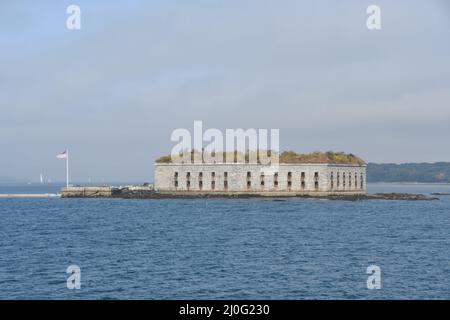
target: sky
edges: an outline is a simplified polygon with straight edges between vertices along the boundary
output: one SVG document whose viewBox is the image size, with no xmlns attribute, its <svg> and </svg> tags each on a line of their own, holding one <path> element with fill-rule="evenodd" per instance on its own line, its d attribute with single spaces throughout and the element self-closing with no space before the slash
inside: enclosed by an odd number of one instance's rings
<svg viewBox="0 0 450 320">
<path fill-rule="evenodd" d="M 65 162 L 56 159 L 56 154 L 68 148 L 70 155 L 70 175 L 72 181 L 153 181 L 153 160 L 170 152 L 175 143 L 170 140 L 171 132 L 179 127 L 193 131 L 194 120 L 201 120 L 205 128 L 280 129 L 280 149 L 304 152 L 336 150 L 354 153 L 369 162 L 386 163 L 450 161 L 450 2 L 443 0 L 419 1 L 347 0 L 343 1 L 257 0 L 110 1 L 102 0 L 42 1 L 0 0 L 0 181 L 38 181 L 40 173 L 53 181 L 65 181 Z M 81 7 L 81 30 L 68 30 L 66 8 L 73 3 Z M 366 7 L 376 3 L 381 9 L 381 30 L 368 30 Z"/>
</svg>

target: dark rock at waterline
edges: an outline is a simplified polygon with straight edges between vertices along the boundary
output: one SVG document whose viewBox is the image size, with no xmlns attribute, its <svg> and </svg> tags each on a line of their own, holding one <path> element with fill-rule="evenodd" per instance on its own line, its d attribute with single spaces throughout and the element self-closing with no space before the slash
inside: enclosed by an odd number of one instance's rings
<svg viewBox="0 0 450 320">
<path fill-rule="evenodd" d="M 113 196 L 115 197 L 129 199 L 190 199 L 188 198 L 201 199 L 217 198 L 228 199 L 257 198 L 271 199 L 274 201 L 285 201 L 288 197 L 273 197 L 254 194 L 215 194 L 211 193 L 199 194 L 173 193 L 161 193 L 153 191 L 140 191 L 123 189 Z M 356 201 L 367 200 L 390 200 L 423 201 L 440 200 L 436 197 L 429 197 L 422 194 L 400 193 L 374 193 L 376 194 L 354 195 L 332 195 L 322 196 L 300 195 L 296 195 L 292 197 L 299 198 L 323 199 L 334 200 Z"/>
<path fill-rule="evenodd" d="M 435 197 L 430 197 L 422 194 L 402 193 L 374 193 L 376 194 L 371 194 L 351 196 L 347 199 L 345 200 L 398 200 L 419 201 L 424 201 L 439 200 L 439 198 Z"/>
<path fill-rule="evenodd" d="M 333 200 L 355 201 L 370 200 L 389 200 L 412 201 L 423 201 L 440 200 L 436 197 L 429 197 L 425 195 L 421 194 L 403 193 L 376 193 L 374 194 L 348 195 L 332 195 L 316 197 L 314 196 L 299 196 L 305 198 L 315 198 Z"/>
<path fill-rule="evenodd" d="M 213 193 L 191 192 L 158 192 L 148 187 L 124 187 L 118 188 L 105 186 L 107 187 L 84 187 L 64 188 L 61 193 L 61 197 L 66 198 L 111 198 L 134 199 L 207 199 L 211 198 L 234 199 L 238 199 L 255 198 L 266 199 L 274 201 L 285 201 L 290 198 L 305 198 L 329 200 L 344 200 L 349 201 L 372 200 L 404 200 L 408 201 L 427 200 L 439 200 L 439 198 L 426 196 L 422 194 L 400 193 L 350 194 L 352 193 L 328 194 L 312 193 L 308 194 L 286 193 L 282 194 L 270 193 Z"/>
</svg>

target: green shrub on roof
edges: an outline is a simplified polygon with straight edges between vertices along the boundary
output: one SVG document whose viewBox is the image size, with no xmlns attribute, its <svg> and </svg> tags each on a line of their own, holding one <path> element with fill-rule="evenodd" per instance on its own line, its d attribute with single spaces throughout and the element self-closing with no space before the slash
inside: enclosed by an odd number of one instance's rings
<svg viewBox="0 0 450 320">
<path fill-rule="evenodd" d="M 300 163 L 312 164 L 316 163 L 321 164 L 347 164 L 364 165 L 365 161 L 353 154 L 349 153 L 329 151 L 327 152 L 320 152 L 318 151 L 310 153 L 305 154 L 292 151 L 285 151 L 280 154 L 279 159 L 280 163 L 293 163 L 302 164 Z M 166 155 L 168 156 L 163 156 L 157 159 L 155 163 L 171 163 L 171 155 Z M 249 153 L 247 153 L 243 156 L 238 154 L 235 151 L 235 161 L 240 162 L 244 160 L 248 161 L 249 157 Z M 191 161 L 194 155 L 201 157 L 201 153 L 197 151 L 191 153 Z M 259 154 L 267 151 L 259 151 L 257 157 L 259 161 Z M 223 152 L 223 158 L 226 162 L 226 156 Z M 222 162 L 220 158 L 217 162 Z M 270 150 L 269 153 L 270 156 Z"/>
</svg>

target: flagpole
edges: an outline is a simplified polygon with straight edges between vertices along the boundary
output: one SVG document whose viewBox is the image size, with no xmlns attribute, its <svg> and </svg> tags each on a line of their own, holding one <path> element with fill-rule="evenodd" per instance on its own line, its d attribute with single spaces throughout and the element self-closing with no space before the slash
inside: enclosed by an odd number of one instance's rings
<svg viewBox="0 0 450 320">
<path fill-rule="evenodd" d="M 66 188 L 69 188 L 69 152 L 67 148 L 66 151 Z"/>
</svg>

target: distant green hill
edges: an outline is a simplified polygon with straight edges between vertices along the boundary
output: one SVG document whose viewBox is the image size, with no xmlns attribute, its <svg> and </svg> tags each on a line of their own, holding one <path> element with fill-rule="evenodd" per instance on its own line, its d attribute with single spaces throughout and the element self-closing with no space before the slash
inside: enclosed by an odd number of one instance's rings
<svg viewBox="0 0 450 320">
<path fill-rule="evenodd" d="M 434 183 L 450 183 L 450 162 L 438 162 L 436 163 L 416 163 L 394 164 L 381 164 L 369 163 L 367 166 L 367 182 L 411 182 Z"/>
</svg>

